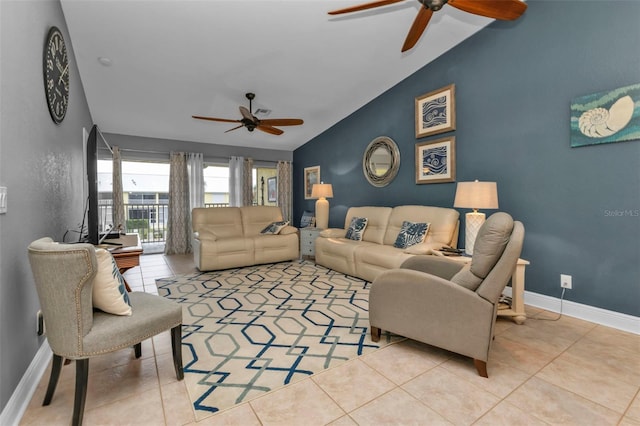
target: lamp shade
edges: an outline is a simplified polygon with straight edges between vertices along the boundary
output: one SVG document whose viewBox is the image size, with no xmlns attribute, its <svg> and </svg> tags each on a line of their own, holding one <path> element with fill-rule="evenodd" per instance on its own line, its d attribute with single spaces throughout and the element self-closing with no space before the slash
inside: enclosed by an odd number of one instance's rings
<svg viewBox="0 0 640 426">
<path fill-rule="evenodd" d="M 463 208 L 471 208 L 475 210 L 480 209 L 498 209 L 497 182 L 481 182 L 477 180 L 472 182 L 458 182 L 454 202 L 454 207 Z"/>
<path fill-rule="evenodd" d="M 321 183 L 319 184 L 313 184 L 311 197 L 319 199 L 320 198 L 332 198 L 333 194 L 332 185 L 328 184 Z"/>
</svg>

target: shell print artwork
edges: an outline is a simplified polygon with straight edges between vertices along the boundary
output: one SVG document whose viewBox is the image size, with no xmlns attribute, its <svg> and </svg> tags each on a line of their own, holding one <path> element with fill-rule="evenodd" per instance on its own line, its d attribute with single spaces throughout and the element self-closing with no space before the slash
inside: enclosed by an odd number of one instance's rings
<svg viewBox="0 0 640 426">
<path fill-rule="evenodd" d="M 570 105 L 570 139 L 571 147 L 578 147 L 640 140 L 640 82 L 630 85 L 606 91 L 598 92 L 573 98 Z"/>
<path fill-rule="evenodd" d="M 634 107 L 634 103 L 631 97 L 627 95 L 619 99 L 608 109 L 600 107 L 591 109 L 583 113 L 579 119 L 579 129 L 585 136 L 593 138 L 601 138 L 613 135 L 625 127 L 630 121 L 633 115 Z"/>
</svg>

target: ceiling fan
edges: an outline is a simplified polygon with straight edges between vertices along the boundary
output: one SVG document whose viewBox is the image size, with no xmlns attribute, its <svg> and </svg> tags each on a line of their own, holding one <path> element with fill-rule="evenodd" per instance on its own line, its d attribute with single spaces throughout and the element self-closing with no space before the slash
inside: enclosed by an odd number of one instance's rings
<svg viewBox="0 0 640 426">
<path fill-rule="evenodd" d="M 478 15 L 501 20 L 515 20 L 523 14 L 527 7 L 526 3 L 519 0 L 418 0 L 422 5 L 411 27 L 401 50 L 404 52 L 412 48 L 417 42 L 426 28 L 433 13 L 438 11 L 446 4 L 466 12 Z M 355 6 L 328 12 L 331 15 L 336 15 L 369 9 L 392 4 L 400 2 L 405 0 L 380 0 Z"/>
<path fill-rule="evenodd" d="M 251 132 L 255 129 L 268 133 L 276 135 L 280 135 L 285 132 L 273 126 L 290 126 L 303 124 L 303 119 L 297 119 L 286 118 L 280 119 L 259 119 L 252 114 L 252 101 L 255 97 L 255 93 L 246 93 L 246 98 L 249 99 L 249 109 L 240 105 L 239 109 L 242 116 L 241 120 L 226 119 L 193 115 L 192 118 L 220 122 L 241 123 L 240 125 L 224 132 L 226 133 L 238 129 L 244 126 Z"/>
</svg>

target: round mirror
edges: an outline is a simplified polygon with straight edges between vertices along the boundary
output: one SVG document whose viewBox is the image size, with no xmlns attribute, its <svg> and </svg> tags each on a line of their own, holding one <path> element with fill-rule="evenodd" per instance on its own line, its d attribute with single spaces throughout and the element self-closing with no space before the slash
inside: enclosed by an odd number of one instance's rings
<svg viewBox="0 0 640 426">
<path fill-rule="evenodd" d="M 381 136 L 373 140 L 366 148 L 363 159 L 363 171 L 366 178 L 371 184 L 378 187 L 382 187 L 387 185 L 396 177 L 400 163 L 400 154 L 397 146 L 391 138 L 385 136 Z"/>
</svg>

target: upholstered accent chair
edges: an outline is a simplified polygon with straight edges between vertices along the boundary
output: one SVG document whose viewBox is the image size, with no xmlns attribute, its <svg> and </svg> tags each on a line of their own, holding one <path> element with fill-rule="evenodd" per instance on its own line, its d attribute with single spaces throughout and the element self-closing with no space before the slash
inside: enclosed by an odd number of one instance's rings
<svg viewBox="0 0 640 426">
<path fill-rule="evenodd" d="M 498 212 L 490 216 L 481 227 L 478 233 L 471 262 L 465 263 L 437 256 L 415 256 L 405 261 L 400 268 L 385 271 L 372 283 L 369 302 L 371 335 L 374 341 L 379 341 L 381 329 L 473 358 L 479 376 L 487 377 L 487 362 L 493 337 L 499 299 L 515 268 L 522 249 L 524 234 L 524 226 L 506 213 Z"/>
<path fill-rule="evenodd" d="M 72 425 L 82 424 L 87 387 L 90 358 L 129 347 L 134 348 L 136 358 L 141 357 L 141 342 L 159 333 L 170 329 L 175 372 L 179 380 L 183 379 L 181 344 L 182 307 L 175 302 L 156 295 L 142 292 L 127 293 L 132 309 L 131 315 L 112 315 L 93 308 L 92 303 L 93 283 L 98 264 L 95 246 L 88 244 L 57 244 L 50 238 L 43 238 L 29 244 L 28 254 L 46 327 L 46 336 L 53 353 L 51 373 L 43 405 L 49 405 L 53 397 L 64 359 L 75 360 L 76 371 L 75 392 Z"/>
</svg>

